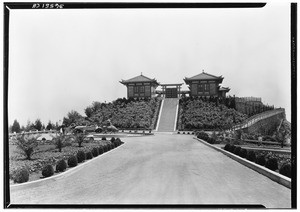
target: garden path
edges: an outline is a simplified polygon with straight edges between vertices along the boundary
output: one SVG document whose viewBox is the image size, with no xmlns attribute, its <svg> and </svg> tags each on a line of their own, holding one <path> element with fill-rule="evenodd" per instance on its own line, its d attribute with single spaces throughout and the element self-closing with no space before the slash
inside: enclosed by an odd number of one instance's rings
<svg viewBox="0 0 300 212">
<path fill-rule="evenodd" d="M 125 143 L 119 147 L 86 163 L 63 174 L 42 182 L 11 187 L 11 203 L 16 204 L 248 204 L 261 204 L 268 208 L 291 208 L 291 190 L 248 168 L 203 144 L 192 139 L 192 135 L 162 134 L 157 134 L 153 136 L 122 138 Z"/>
</svg>

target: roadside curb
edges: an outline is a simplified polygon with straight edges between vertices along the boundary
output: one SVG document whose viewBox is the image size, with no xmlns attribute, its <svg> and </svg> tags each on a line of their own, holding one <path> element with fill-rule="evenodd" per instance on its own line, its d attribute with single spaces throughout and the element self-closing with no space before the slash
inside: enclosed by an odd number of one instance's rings
<svg viewBox="0 0 300 212">
<path fill-rule="evenodd" d="M 291 189 L 291 179 L 280 174 L 265 167 L 258 165 L 257 164 L 246 159 L 240 157 L 230 152 L 224 150 L 220 148 L 210 144 L 200 139 L 194 137 L 194 139 L 199 141 L 204 144 L 222 153 L 236 161 L 259 173 L 280 184 L 290 189 Z"/>
<path fill-rule="evenodd" d="M 82 163 L 77 163 L 79 164 L 75 167 L 67 167 L 69 168 L 65 171 L 49 177 L 36 180 L 23 183 L 15 184 L 10 185 L 10 190 L 26 189 L 27 187 L 31 186 L 35 187 L 38 186 L 46 181 L 54 181 L 58 180 L 55 178 L 59 178 L 63 177 L 68 174 L 71 174 L 72 172 L 80 170 L 80 168 L 83 168 L 83 166 L 97 159 L 101 158 L 101 156 L 104 156 L 111 152 L 111 150 L 117 149 L 118 148 L 125 144 L 123 142 L 123 144 L 102 154 L 89 160 L 86 160 Z"/>
</svg>

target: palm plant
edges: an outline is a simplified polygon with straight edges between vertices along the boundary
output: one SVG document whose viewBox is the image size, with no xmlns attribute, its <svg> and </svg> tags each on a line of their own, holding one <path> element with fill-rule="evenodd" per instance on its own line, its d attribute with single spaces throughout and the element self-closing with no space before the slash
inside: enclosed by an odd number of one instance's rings
<svg viewBox="0 0 300 212">
<path fill-rule="evenodd" d="M 31 157 L 36 149 L 38 145 L 37 138 L 39 136 L 29 135 L 25 135 L 24 133 L 22 134 L 17 136 L 16 139 L 16 144 L 18 149 L 21 150 L 21 154 L 22 154 L 27 158 L 25 159 L 31 160 Z"/>
</svg>

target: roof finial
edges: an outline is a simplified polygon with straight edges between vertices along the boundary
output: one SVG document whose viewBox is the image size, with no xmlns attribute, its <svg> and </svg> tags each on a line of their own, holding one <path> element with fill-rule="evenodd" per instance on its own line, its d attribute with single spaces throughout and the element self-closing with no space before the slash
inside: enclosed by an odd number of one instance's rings
<svg viewBox="0 0 300 212">
<path fill-rule="evenodd" d="M 204 69 L 203 68 L 202 73 L 204 73 Z"/>
<path fill-rule="evenodd" d="M 142 71 L 141 74 L 142 76 Z"/>
</svg>

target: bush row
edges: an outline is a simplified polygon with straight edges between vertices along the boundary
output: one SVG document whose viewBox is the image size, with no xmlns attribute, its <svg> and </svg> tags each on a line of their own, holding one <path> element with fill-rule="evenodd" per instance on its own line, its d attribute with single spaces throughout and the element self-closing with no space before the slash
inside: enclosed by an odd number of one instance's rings
<svg viewBox="0 0 300 212">
<path fill-rule="evenodd" d="M 62 172 L 66 170 L 68 166 L 69 168 L 77 166 L 78 164 L 97 156 L 102 154 L 123 144 L 123 142 L 119 139 L 121 138 L 116 138 L 116 140 L 113 136 L 110 141 L 112 142 L 103 146 L 95 147 L 92 150 L 85 153 L 84 151 L 80 150 L 74 155 L 70 156 L 67 160 L 67 162 L 63 159 L 58 161 L 56 164 L 56 172 Z M 28 181 L 29 179 L 29 168 L 27 167 L 21 167 L 13 172 L 11 176 L 11 179 L 16 183 L 23 183 Z M 54 169 L 52 165 L 47 164 L 43 167 L 42 172 L 43 177 L 49 177 L 53 175 L 54 175 Z"/>
<path fill-rule="evenodd" d="M 269 169 L 273 171 L 276 171 L 278 168 L 278 162 L 276 158 L 272 157 L 266 160 L 266 157 L 263 155 L 259 155 L 257 156 L 255 152 L 251 150 L 249 150 L 249 151 L 238 146 L 233 145 L 229 144 L 227 144 L 224 146 L 224 150 L 228 151 L 236 155 L 246 159 L 250 161 L 254 162 L 259 165 L 264 166 Z M 291 178 L 291 165 L 290 163 L 286 163 L 282 165 L 279 170 L 279 173 L 290 178 Z"/>
</svg>

